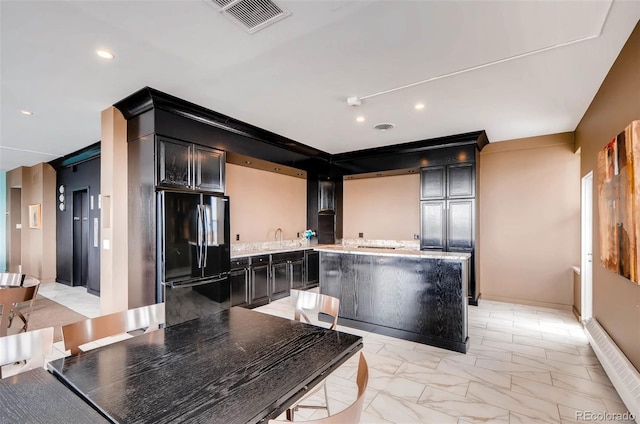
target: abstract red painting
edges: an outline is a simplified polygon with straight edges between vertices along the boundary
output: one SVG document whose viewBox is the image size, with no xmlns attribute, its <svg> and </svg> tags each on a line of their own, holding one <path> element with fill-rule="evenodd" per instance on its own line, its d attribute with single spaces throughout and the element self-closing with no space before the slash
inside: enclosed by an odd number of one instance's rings
<svg viewBox="0 0 640 424">
<path fill-rule="evenodd" d="M 638 285 L 640 265 L 638 254 L 638 245 L 640 238 L 640 121 L 633 121 L 626 129 L 615 137 L 599 152 L 597 160 L 597 179 L 600 245 L 600 258 L 604 267 L 625 277 Z"/>
</svg>

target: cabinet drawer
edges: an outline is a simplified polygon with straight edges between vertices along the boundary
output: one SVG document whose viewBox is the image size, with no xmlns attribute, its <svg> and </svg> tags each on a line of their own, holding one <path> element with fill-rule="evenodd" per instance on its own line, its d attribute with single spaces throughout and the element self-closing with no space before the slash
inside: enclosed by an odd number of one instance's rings
<svg viewBox="0 0 640 424">
<path fill-rule="evenodd" d="M 279 262 L 295 261 L 300 260 L 304 258 L 304 251 L 296 251 L 294 252 L 289 252 L 274 254 L 271 255 L 271 259 L 272 263 Z"/>
<path fill-rule="evenodd" d="M 270 256 L 268 255 L 258 255 L 260 256 L 256 256 L 250 257 L 250 264 L 253 265 L 265 264 L 269 264 L 270 260 Z"/>
<path fill-rule="evenodd" d="M 249 257 L 241 257 L 237 258 L 232 258 L 230 262 L 230 269 L 233 270 L 245 268 L 249 266 L 250 265 L 250 261 Z"/>
</svg>

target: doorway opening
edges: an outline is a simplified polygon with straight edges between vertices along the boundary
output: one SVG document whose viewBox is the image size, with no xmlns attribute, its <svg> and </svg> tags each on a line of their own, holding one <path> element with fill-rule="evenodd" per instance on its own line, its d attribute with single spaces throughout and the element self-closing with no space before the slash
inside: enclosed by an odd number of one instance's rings
<svg viewBox="0 0 640 424">
<path fill-rule="evenodd" d="M 73 218 L 73 253 L 72 286 L 82 286 L 86 287 L 88 282 L 88 267 L 89 245 L 89 218 L 88 189 L 73 191 L 73 202 L 72 206 Z"/>
<path fill-rule="evenodd" d="M 581 314 L 581 318 L 583 322 L 592 317 L 593 291 L 592 269 L 593 253 L 593 170 L 586 175 L 582 179 L 581 214 Z"/>
</svg>

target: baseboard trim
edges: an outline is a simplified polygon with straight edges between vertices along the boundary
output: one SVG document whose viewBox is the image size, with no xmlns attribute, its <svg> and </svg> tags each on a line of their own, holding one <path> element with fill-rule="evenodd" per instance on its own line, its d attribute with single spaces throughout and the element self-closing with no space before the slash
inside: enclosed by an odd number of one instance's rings
<svg viewBox="0 0 640 424">
<path fill-rule="evenodd" d="M 584 322 L 584 327 L 591 346 L 610 380 L 631 414 L 633 413 L 636 423 L 640 424 L 640 372 L 635 368 L 613 340 L 595 318 L 590 318 Z"/>
<path fill-rule="evenodd" d="M 488 295 L 485 293 L 483 293 L 483 299 L 486 300 L 498 301 L 503 302 L 519 304 L 530 306 L 534 306 L 567 311 L 572 311 L 574 305 L 569 305 L 553 303 L 536 301 L 524 299 L 513 298 L 498 296 Z"/>
</svg>

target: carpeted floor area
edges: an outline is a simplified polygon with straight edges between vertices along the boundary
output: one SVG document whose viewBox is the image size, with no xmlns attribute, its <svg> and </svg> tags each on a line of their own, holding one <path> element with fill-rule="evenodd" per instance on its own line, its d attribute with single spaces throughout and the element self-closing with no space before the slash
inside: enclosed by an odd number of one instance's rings
<svg viewBox="0 0 640 424">
<path fill-rule="evenodd" d="M 54 342 L 62 341 L 62 336 L 60 327 L 68 324 L 87 319 L 87 317 L 72 310 L 38 294 L 31 313 L 28 319 L 28 330 L 33 330 L 54 326 Z M 9 329 L 9 334 L 14 334 L 18 332 L 22 325 L 22 321 L 17 318 Z"/>
</svg>

